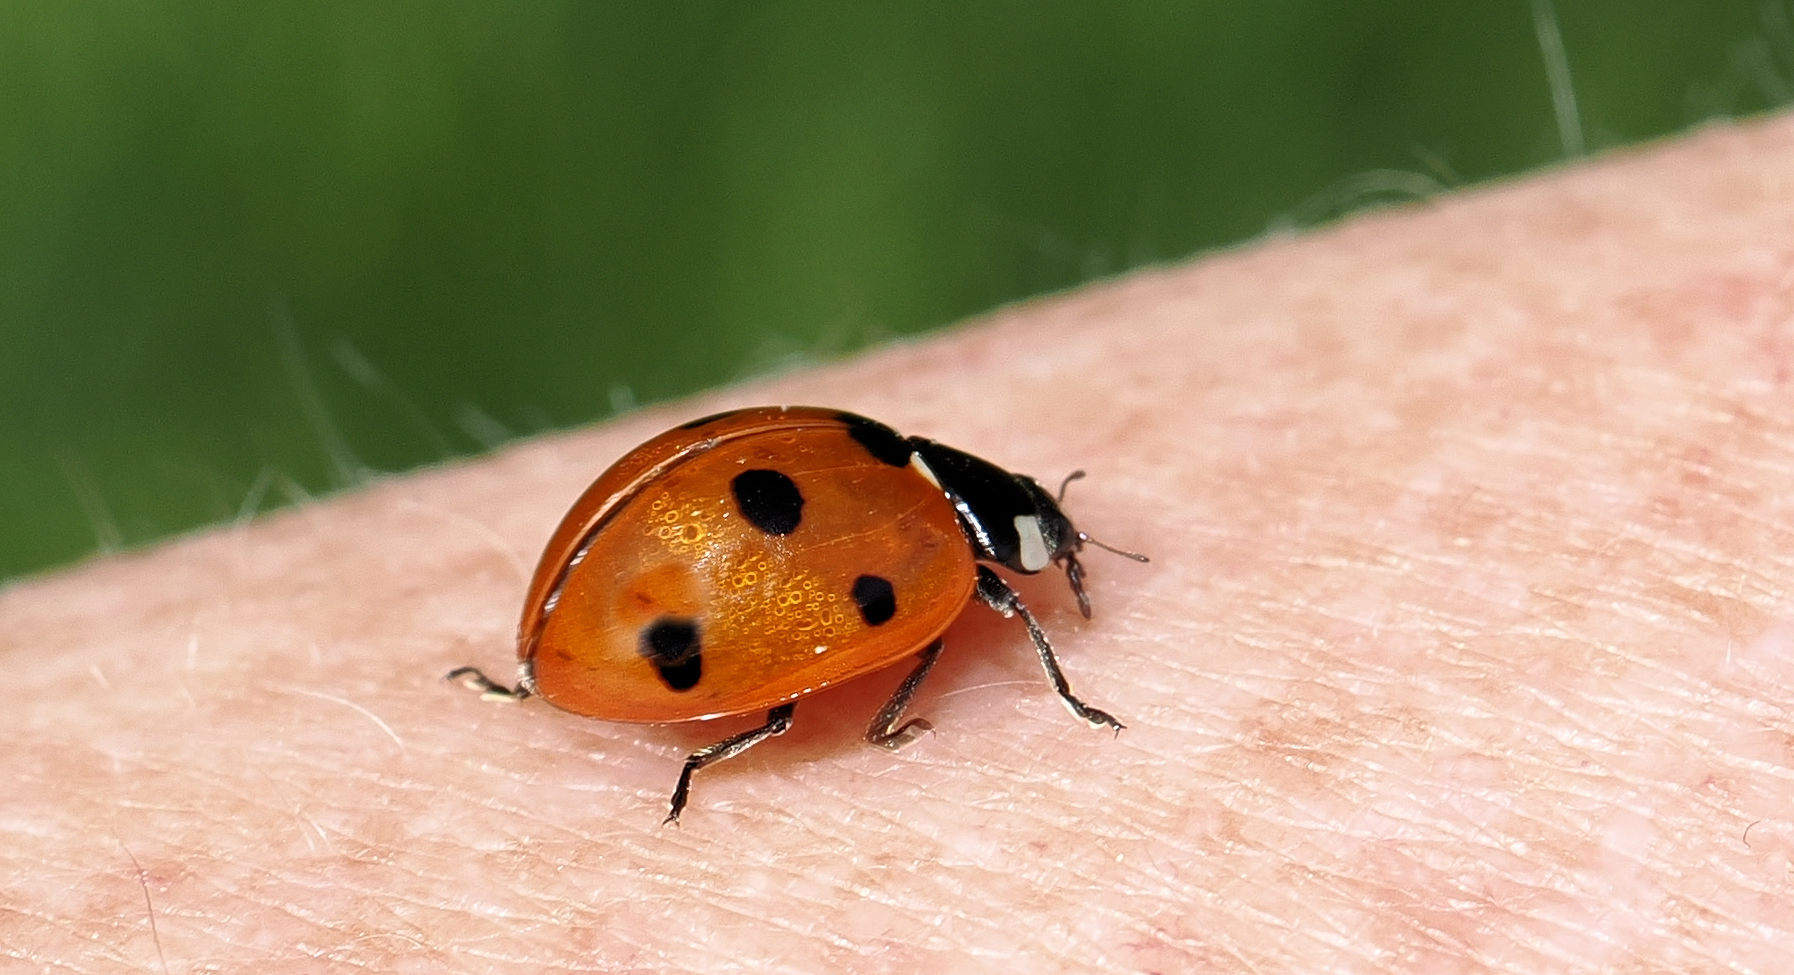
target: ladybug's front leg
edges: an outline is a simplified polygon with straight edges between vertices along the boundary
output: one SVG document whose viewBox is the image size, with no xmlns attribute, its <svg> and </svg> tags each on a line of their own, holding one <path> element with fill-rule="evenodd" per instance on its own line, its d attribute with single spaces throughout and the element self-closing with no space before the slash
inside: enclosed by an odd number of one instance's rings
<svg viewBox="0 0 1794 975">
<path fill-rule="evenodd" d="M 781 735 L 790 729 L 795 704 L 786 704 L 769 710 L 765 725 L 743 732 L 692 752 L 687 759 L 671 799 L 669 812 L 662 825 L 676 822 L 687 803 L 693 774 L 704 767 L 732 757 L 770 737 Z"/>
<path fill-rule="evenodd" d="M 1053 650 L 1044 632 L 1031 612 L 1026 608 L 1013 588 L 988 567 L 980 566 L 978 570 L 977 595 L 984 603 L 1006 617 L 1019 616 L 1028 630 L 1050 682 L 1062 702 L 1074 715 L 1096 727 L 1109 727 L 1119 731 L 1126 726 L 1105 711 L 1087 705 L 1073 694 L 1069 684 L 1058 664 Z"/>
</svg>

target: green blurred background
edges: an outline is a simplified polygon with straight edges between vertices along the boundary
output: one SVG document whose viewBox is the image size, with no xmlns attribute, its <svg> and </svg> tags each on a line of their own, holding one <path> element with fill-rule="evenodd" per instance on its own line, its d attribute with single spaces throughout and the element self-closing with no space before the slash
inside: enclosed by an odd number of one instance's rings
<svg viewBox="0 0 1794 975">
<path fill-rule="evenodd" d="M 0 0 L 0 580 L 270 507 L 640 404 L 949 323 L 999 304 L 1262 234 L 1556 162 L 1577 149 L 1600 150 L 1784 103 L 1794 78 L 1787 0 L 1465 0 L 920 3 L 479 3 L 395 0 L 253 4 L 199 0 Z M 1555 21 L 1577 106 L 1573 133 L 1561 130 L 1539 26 Z"/>
</svg>

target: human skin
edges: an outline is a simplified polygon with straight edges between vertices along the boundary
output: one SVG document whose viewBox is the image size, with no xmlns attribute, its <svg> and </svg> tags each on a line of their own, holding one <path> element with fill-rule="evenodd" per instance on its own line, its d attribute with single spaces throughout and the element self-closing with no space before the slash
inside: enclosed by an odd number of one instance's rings
<svg viewBox="0 0 1794 975">
<path fill-rule="evenodd" d="M 1735 127 L 1083 289 L 854 360 L 724 391 L 21 584 L 0 594 L 0 642 L 11 698 L 0 714 L 0 957 L 27 971 L 1144 971 L 1191 972 L 1778 971 L 1794 933 L 1794 215 L 1794 118 Z M 1153 563 L 1088 553 L 1095 619 L 1079 620 L 1061 575 L 1023 581 L 1079 694 L 1129 724 L 1118 736 L 1076 723 L 1052 698 L 1019 624 L 970 608 L 913 708 L 937 729 L 895 755 L 861 744 L 860 733 L 905 666 L 801 702 L 793 731 L 701 774 L 682 823 L 660 825 L 681 756 L 754 720 L 627 726 L 479 698 L 441 676 L 462 663 L 508 674 L 520 597 L 540 544 L 587 481 L 628 447 L 676 421 L 758 402 L 837 404 L 1049 481 L 1085 467 L 1065 506 L 1080 527 Z"/>
</svg>

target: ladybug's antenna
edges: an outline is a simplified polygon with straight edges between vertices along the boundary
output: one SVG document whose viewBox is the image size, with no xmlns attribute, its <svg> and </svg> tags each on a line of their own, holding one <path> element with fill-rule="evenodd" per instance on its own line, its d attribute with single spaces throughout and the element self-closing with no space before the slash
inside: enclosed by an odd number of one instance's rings
<svg viewBox="0 0 1794 975">
<path fill-rule="evenodd" d="M 1143 563 L 1149 561 L 1145 555 L 1119 549 L 1102 542 L 1082 531 L 1074 531 L 1073 544 L 1067 546 L 1054 560 L 1063 563 L 1070 586 L 1074 593 L 1080 613 L 1086 618 L 1091 617 L 1091 604 L 1084 585 L 1084 571 L 1076 552 L 1088 543 L 1106 551 Z M 1084 477 L 1087 473 L 1080 469 L 1072 472 L 1065 477 L 1060 486 L 1055 500 L 1056 504 L 1062 503 L 1068 486 L 1073 482 Z"/>
<path fill-rule="evenodd" d="M 1109 552 L 1143 563 L 1151 561 L 1145 555 L 1119 549 L 1104 543 L 1084 532 L 1078 530 L 1076 537 L 1079 544 L 1090 544 Z M 1086 471 L 1079 469 L 1068 474 L 1061 483 L 1055 502 L 1062 505 L 1068 485 L 1085 477 Z"/>
<path fill-rule="evenodd" d="M 1086 472 L 1081 469 L 1072 472 L 1066 476 L 1062 482 L 1055 499 L 1055 503 L 1062 504 L 1069 484 L 1086 476 Z"/>
<path fill-rule="evenodd" d="M 1090 544 L 1109 552 L 1142 563 L 1148 563 L 1150 560 L 1146 555 L 1120 549 L 1106 544 L 1084 532 L 1078 531 L 1077 537 L 1080 544 Z"/>
</svg>

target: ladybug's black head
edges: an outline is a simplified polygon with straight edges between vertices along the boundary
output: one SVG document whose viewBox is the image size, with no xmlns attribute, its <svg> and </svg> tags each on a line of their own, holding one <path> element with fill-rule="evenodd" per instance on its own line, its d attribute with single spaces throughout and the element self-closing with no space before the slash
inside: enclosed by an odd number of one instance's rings
<svg viewBox="0 0 1794 975">
<path fill-rule="evenodd" d="M 1059 501 L 1032 478 L 1010 472 L 970 454 L 921 438 L 911 438 L 914 459 L 954 502 L 964 531 L 979 558 L 1028 575 L 1053 566 L 1063 567 L 1083 615 L 1090 616 L 1090 604 L 1083 585 L 1083 571 L 1077 555 L 1090 536 L 1076 530 L 1060 508 Z M 1122 553 L 1143 561 L 1143 557 Z"/>
</svg>

